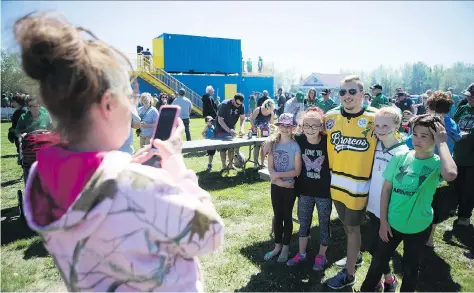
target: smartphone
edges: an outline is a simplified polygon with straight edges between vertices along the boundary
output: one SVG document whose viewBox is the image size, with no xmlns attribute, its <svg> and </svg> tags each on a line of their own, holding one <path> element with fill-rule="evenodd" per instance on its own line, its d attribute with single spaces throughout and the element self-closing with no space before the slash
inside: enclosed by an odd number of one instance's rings
<svg viewBox="0 0 474 293">
<path fill-rule="evenodd" d="M 173 105 L 165 105 L 160 107 L 159 117 L 152 136 L 153 139 L 168 140 L 171 135 L 173 130 L 177 125 L 177 123 L 180 111 L 180 107 Z M 151 148 L 154 148 L 153 143 Z"/>
<path fill-rule="evenodd" d="M 152 146 L 152 150 L 157 150 L 153 144 L 153 140 L 156 139 L 165 140 L 169 139 L 172 133 L 174 128 L 178 125 L 178 119 L 180 111 L 180 107 L 173 105 L 165 105 L 160 107 L 159 116 L 152 137 L 151 144 Z M 143 164 L 151 166 L 159 167 L 158 163 L 159 159 L 155 156 Z"/>
</svg>

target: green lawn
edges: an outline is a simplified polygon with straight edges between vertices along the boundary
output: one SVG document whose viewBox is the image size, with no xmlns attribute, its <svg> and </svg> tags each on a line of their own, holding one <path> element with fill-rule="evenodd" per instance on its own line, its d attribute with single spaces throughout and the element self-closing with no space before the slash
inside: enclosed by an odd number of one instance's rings
<svg viewBox="0 0 474 293">
<path fill-rule="evenodd" d="M 217 155 L 214 162 L 217 171 L 206 174 L 207 158 L 201 153 L 193 156 L 186 156 L 186 164 L 198 174 L 200 185 L 211 193 L 218 211 L 225 221 L 226 227 L 225 245 L 217 252 L 201 258 L 207 291 L 329 291 L 322 281 L 338 272 L 335 267 L 331 266 L 323 272 L 318 273 L 311 270 L 311 263 L 295 268 L 289 268 L 284 264 L 273 262 L 263 263 L 263 254 L 273 246 L 269 236 L 272 213 L 270 198 L 270 183 L 259 180 L 257 173 L 249 169 L 245 178 L 241 173 L 233 172 L 224 178 L 219 175 L 220 163 Z M 2 223 L 1 280 L 0 291 L 59 291 L 64 290 L 58 271 L 37 237 L 25 230 L 15 218 L 3 213 L 2 216 L 9 216 Z M 474 246 L 474 232 L 472 228 L 451 232 L 453 217 L 439 226 L 435 239 L 436 249 L 432 252 L 427 251 L 420 278 L 419 291 L 474 291 L 474 279 L 472 275 L 474 268 L 474 261 L 468 259 L 463 255 L 468 245 Z M 8 124 L 1 123 L 1 198 L 2 210 L 17 205 L 16 191 L 23 188 L 20 167 L 16 165 L 15 148 L 6 138 Z M 331 243 L 328 252 L 328 258 L 331 264 L 345 255 L 345 238 L 343 230 L 333 210 L 332 233 Z M 364 278 L 371 258 L 368 253 L 364 252 L 364 264 L 357 272 L 358 281 L 354 288 L 358 290 Z M 200 133 L 204 125 L 203 119 L 193 119 L 191 123 L 193 139 L 200 139 Z M 401 260 L 402 246 L 394 258 L 393 267 L 397 275 L 401 273 Z M 318 240 L 317 213 L 315 214 L 312 232 L 312 246 L 316 247 Z M 297 252 L 297 240 L 296 235 L 292 241 L 291 254 Z M 308 250 L 311 257 L 316 250 Z M 135 145 L 138 150 L 138 140 L 135 138 Z M 299 229 L 295 223 L 294 233 Z M 365 236 L 366 229 L 362 229 Z"/>
</svg>

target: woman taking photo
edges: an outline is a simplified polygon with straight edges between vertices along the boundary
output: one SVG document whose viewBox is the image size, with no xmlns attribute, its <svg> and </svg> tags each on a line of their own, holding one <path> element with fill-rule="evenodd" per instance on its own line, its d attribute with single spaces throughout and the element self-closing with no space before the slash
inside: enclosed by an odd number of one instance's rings
<svg viewBox="0 0 474 293">
<path fill-rule="evenodd" d="M 152 96 L 148 93 L 144 93 L 140 96 L 142 107 L 138 108 L 138 113 L 141 121 L 140 126 L 140 146 L 142 149 L 145 145 L 149 145 L 151 137 L 158 118 L 158 112 L 156 108 L 152 104 Z"/>
<path fill-rule="evenodd" d="M 223 243 L 224 224 L 212 204 L 210 195 L 199 187 L 195 173 L 186 168 L 181 153 L 181 137 L 185 129 L 181 120 L 168 141 L 153 140 L 153 144 L 159 151 L 161 168 L 141 165 L 155 154 L 148 145 L 134 156 L 117 150 L 129 136 L 132 103 L 129 98 L 133 93 L 126 68 L 122 64 L 125 59 L 123 54 L 94 37 L 86 39 L 82 37 L 84 29 L 75 27 L 64 19 L 50 14 L 30 14 L 15 22 L 15 36 L 21 48 L 23 69 L 28 76 L 39 81 L 42 100 L 49 111 L 58 120 L 58 130 L 66 142 L 41 150 L 37 155 L 37 162 L 32 166 L 25 190 L 24 207 L 28 225 L 39 234 L 45 247 L 52 256 L 69 291 L 204 291 L 198 256 L 214 251 Z"/>
</svg>

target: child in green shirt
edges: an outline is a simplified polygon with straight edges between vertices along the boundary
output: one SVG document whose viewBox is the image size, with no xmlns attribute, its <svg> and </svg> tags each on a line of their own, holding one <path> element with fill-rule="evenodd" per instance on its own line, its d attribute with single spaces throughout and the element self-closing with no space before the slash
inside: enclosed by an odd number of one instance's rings
<svg viewBox="0 0 474 293">
<path fill-rule="evenodd" d="M 419 269 L 425 244 L 430 235 L 433 216 L 432 201 L 441 175 L 443 179 L 449 182 L 454 180 L 457 175 L 457 168 L 450 154 L 447 142 L 447 134 L 441 119 L 430 114 L 417 116 L 412 122 L 413 140 L 414 150 L 409 152 L 395 155 L 390 161 L 383 175 L 385 181 L 382 188 L 380 217 L 379 244 L 364 282 L 361 288 L 362 292 L 373 291 L 377 285 L 383 272 L 398 245 L 403 241 L 404 245 L 403 281 L 400 292 L 414 292 L 418 281 Z M 439 151 L 439 156 L 434 154 L 435 145 Z"/>
</svg>

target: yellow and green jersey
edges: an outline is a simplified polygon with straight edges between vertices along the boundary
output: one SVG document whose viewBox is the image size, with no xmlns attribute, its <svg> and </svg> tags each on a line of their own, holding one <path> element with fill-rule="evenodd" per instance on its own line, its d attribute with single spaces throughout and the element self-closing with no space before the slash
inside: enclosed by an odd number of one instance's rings
<svg viewBox="0 0 474 293">
<path fill-rule="evenodd" d="M 327 141 L 329 165 L 331 172 L 331 199 L 341 202 L 348 208 L 352 210 L 363 210 L 367 204 L 370 185 L 370 180 L 377 140 L 373 132 L 376 109 L 371 107 L 364 107 L 361 112 L 355 114 L 351 114 L 344 111 L 342 105 L 329 111 L 325 116 L 325 126 L 327 134 Z"/>
</svg>

